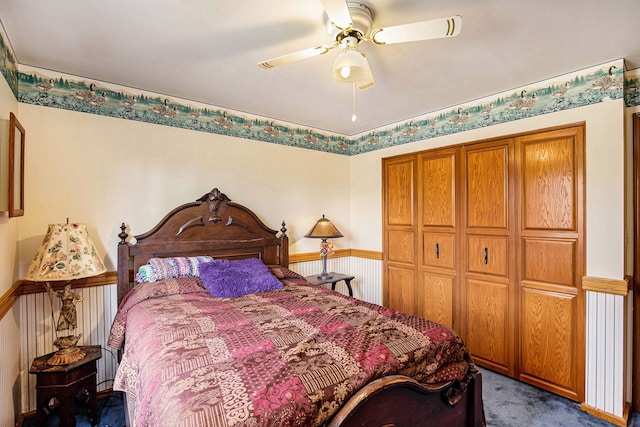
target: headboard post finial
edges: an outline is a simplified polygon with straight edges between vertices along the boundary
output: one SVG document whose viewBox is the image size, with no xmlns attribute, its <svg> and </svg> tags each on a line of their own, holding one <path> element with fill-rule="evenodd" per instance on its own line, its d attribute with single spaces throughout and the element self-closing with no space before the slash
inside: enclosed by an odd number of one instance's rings
<svg viewBox="0 0 640 427">
<path fill-rule="evenodd" d="M 218 201 L 216 202 L 232 201 L 228 197 L 217 188 L 213 188 L 210 192 L 197 199 L 196 201 L 205 202 L 213 202 Z"/>
<path fill-rule="evenodd" d="M 120 237 L 120 243 L 119 241 L 118 245 L 125 245 L 127 244 L 126 240 L 128 236 L 128 235 L 126 232 L 126 226 L 124 222 L 123 222 L 120 227 L 121 231 L 118 235 L 119 239 Z"/>
<path fill-rule="evenodd" d="M 286 236 L 286 234 L 287 230 L 285 221 L 283 221 L 282 224 L 282 228 L 280 229 L 281 235 L 281 237 Z"/>
<path fill-rule="evenodd" d="M 222 220 L 219 215 L 219 211 L 222 203 L 231 201 L 228 197 L 217 188 L 213 188 L 210 192 L 204 195 L 200 198 L 195 201 L 204 202 L 208 203 L 208 208 L 211 213 L 211 217 L 209 219 L 210 222 L 218 223 Z"/>
<path fill-rule="evenodd" d="M 120 239 L 117 249 L 117 297 L 118 305 L 123 300 L 130 288 L 129 264 L 130 256 L 130 247 L 126 240 L 128 236 L 124 221 L 120 227 L 121 231 L 118 235 Z"/>
</svg>

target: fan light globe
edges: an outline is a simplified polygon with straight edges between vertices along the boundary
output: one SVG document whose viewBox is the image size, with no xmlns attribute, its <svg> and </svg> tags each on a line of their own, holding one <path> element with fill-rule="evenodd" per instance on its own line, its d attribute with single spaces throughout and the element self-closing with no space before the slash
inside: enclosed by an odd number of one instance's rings
<svg viewBox="0 0 640 427">
<path fill-rule="evenodd" d="M 362 54 L 357 49 L 357 44 L 355 43 L 351 44 L 350 37 L 347 37 L 343 42 L 345 49 L 342 53 L 337 56 L 333 66 L 333 78 L 338 81 L 345 82 L 356 82 L 364 80 L 367 78 L 367 67 L 366 60 Z"/>
</svg>

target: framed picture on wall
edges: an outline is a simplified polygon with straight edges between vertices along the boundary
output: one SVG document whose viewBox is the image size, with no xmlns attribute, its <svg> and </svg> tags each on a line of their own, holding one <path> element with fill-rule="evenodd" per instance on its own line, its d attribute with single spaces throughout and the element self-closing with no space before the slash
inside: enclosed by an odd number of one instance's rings
<svg viewBox="0 0 640 427">
<path fill-rule="evenodd" d="M 24 172 L 25 150 L 25 130 L 13 113 L 10 113 L 9 136 L 9 154 L 8 195 L 8 217 L 24 216 Z"/>
<path fill-rule="evenodd" d="M 8 213 L 8 191 L 9 147 L 9 118 L 5 119 L 0 119 L 0 214 Z M 0 219 L 4 216 L 0 215 Z"/>
</svg>

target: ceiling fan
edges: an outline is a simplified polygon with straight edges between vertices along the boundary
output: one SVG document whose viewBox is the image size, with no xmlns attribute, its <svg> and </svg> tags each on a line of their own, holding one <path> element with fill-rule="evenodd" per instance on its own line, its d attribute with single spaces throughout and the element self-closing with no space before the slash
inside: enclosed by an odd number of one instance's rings
<svg viewBox="0 0 640 427">
<path fill-rule="evenodd" d="M 450 17 L 393 26 L 372 30 L 373 15 L 372 11 L 366 4 L 359 2 L 350 2 L 343 0 L 320 0 L 325 10 L 327 31 L 335 38 L 335 42 L 332 46 L 320 45 L 261 62 L 257 65 L 266 69 L 324 54 L 335 48 L 341 46 L 342 52 L 336 57 L 333 67 L 333 76 L 337 81 L 355 83 L 359 89 L 366 89 L 375 85 L 374 77 L 365 55 L 358 50 L 359 43 L 369 41 L 379 45 L 434 39 L 456 36 L 460 33 L 462 26 L 462 17 L 457 15 Z"/>
</svg>

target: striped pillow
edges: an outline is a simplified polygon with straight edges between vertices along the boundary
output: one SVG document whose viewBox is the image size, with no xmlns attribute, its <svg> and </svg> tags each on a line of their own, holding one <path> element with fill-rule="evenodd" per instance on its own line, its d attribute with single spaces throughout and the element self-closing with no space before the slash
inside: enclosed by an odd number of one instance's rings
<svg viewBox="0 0 640 427">
<path fill-rule="evenodd" d="M 194 257 L 181 257 L 159 258 L 152 258 L 148 260 L 147 264 L 140 267 L 135 278 L 137 283 L 151 282 L 171 278 L 190 277 L 199 276 L 199 266 L 200 262 L 211 262 L 214 258 L 207 256 L 198 256 Z"/>
</svg>

